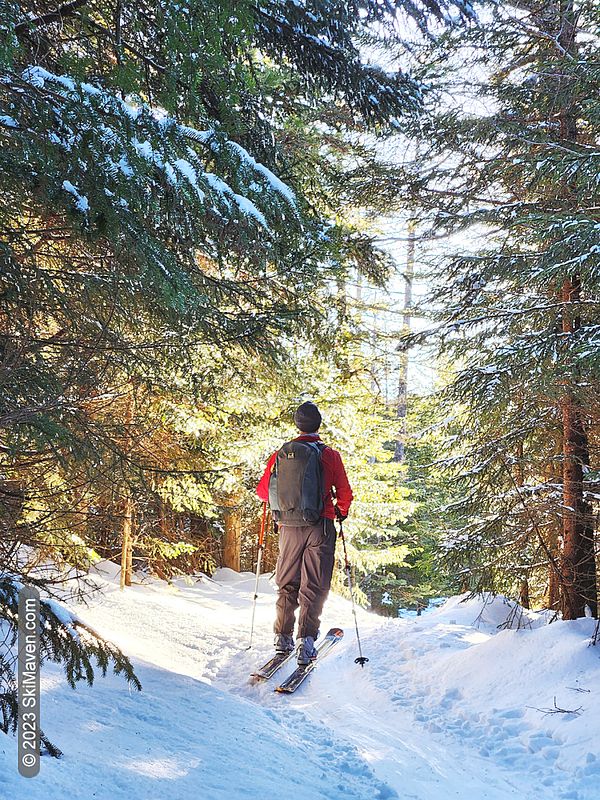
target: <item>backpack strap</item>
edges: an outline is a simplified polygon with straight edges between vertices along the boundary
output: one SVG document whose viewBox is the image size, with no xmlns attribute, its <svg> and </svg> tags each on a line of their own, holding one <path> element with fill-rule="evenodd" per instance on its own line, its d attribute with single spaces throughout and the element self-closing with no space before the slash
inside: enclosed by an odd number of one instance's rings
<svg viewBox="0 0 600 800">
<path fill-rule="evenodd" d="M 309 445 L 316 448 L 321 456 L 322 452 L 328 447 L 325 443 L 321 442 L 313 441 L 307 441 L 305 442 L 301 442 L 301 443 Z"/>
</svg>

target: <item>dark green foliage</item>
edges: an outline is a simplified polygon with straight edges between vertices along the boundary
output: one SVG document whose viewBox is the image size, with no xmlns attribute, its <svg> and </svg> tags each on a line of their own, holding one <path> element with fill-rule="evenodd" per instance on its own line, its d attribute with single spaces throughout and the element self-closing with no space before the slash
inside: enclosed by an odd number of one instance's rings
<svg viewBox="0 0 600 800">
<path fill-rule="evenodd" d="M 396 4 L 317 2 L 303 6 L 290 2 L 191 2 L 83 0 L 61 5 L 28 1 L 5 4 L 0 39 L 0 405 L 0 572 L 27 583 L 32 571 L 18 560 L 22 546 L 83 572 L 100 556 L 118 557 L 126 521 L 132 521 L 136 564 L 170 572 L 170 563 L 193 557 L 200 535 L 221 530 L 223 511 L 246 477 L 234 435 L 249 419 L 241 409 L 257 400 L 257 387 L 281 388 L 288 351 L 311 340 L 316 352 L 326 352 L 332 343 L 332 287 L 354 268 L 382 282 L 388 265 L 354 221 L 358 196 L 352 174 L 373 168 L 376 141 L 359 143 L 360 134 L 382 135 L 417 113 L 423 101 L 417 81 L 403 72 L 385 70 L 363 61 L 361 46 L 380 47 L 396 22 Z M 69 682 L 92 681 L 94 658 L 102 673 L 110 666 L 135 683 L 128 660 L 79 622 L 65 625 L 44 605 L 46 657 L 62 662 Z M 5 728 L 14 713 L 10 663 L 6 663 Z M 407 3 L 406 8 L 423 23 L 429 9 L 440 18 L 439 5 Z M 4 611 L 9 632 L 14 622 L 8 588 Z M 53 581 L 43 579 L 39 588 L 52 593 Z"/>
<path fill-rule="evenodd" d="M 440 91 L 421 128 L 419 172 L 412 189 L 422 218 L 438 236 L 451 236 L 442 267 L 437 262 L 430 306 L 443 356 L 453 367 L 446 389 L 439 394 L 441 416 L 449 421 L 447 473 L 455 479 L 458 498 L 453 505 L 447 540 L 448 562 L 467 588 L 499 590 L 517 598 L 529 583 L 534 602 L 555 604 L 551 582 L 570 585 L 561 563 L 563 534 L 571 512 L 565 484 L 569 463 L 583 468 L 584 478 L 574 485 L 581 501 L 574 513 L 582 527 L 591 523 L 595 504 L 594 483 L 584 473 L 597 468 L 598 392 L 597 317 L 600 270 L 597 229 L 598 141 L 598 8 L 590 2 L 558 4 L 536 2 L 521 4 L 480 4 L 481 16 L 466 29 L 446 32 L 429 52 L 427 70 L 440 78 Z M 570 455 L 565 413 L 582 422 L 581 453 Z M 449 108 L 443 93 L 443 82 L 467 99 L 457 108 Z M 574 44 L 565 44 L 573 17 L 578 21 Z"/>
</svg>

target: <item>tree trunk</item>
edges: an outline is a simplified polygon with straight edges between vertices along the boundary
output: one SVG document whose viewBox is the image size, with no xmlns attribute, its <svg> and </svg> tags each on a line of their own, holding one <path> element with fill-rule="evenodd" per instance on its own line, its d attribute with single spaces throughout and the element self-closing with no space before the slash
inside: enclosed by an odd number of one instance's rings
<svg viewBox="0 0 600 800">
<path fill-rule="evenodd" d="M 242 479 L 240 471 L 236 469 L 233 474 L 238 484 L 233 490 L 226 495 L 223 505 L 224 533 L 222 547 L 222 565 L 239 572 L 241 565 L 241 547 L 242 517 L 240 504 L 242 497 L 240 487 Z"/>
<path fill-rule="evenodd" d="M 398 431 L 393 459 L 396 462 L 403 462 L 405 458 L 405 445 L 407 429 L 407 388 L 408 366 L 408 353 L 401 343 L 399 362 L 398 395 L 397 409 Z M 404 312 L 403 319 L 403 333 L 410 332 L 411 322 L 410 311 L 412 304 L 412 295 L 415 261 L 415 242 L 416 220 L 410 218 L 407 225 L 408 236 L 405 281 Z"/>
<path fill-rule="evenodd" d="M 122 589 L 126 586 L 131 586 L 132 576 L 132 552 L 133 548 L 132 535 L 133 509 L 133 501 L 129 493 L 125 499 L 123 523 L 122 551 L 121 560 L 121 567 L 120 588 Z"/>
<path fill-rule="evenodd" d="M 269 511 L 267 518 L 267 523 L 265 532 L 264 545 L 263 564 L 264 572 L 270 572 L 275 569 L 278 553 L 278 531 L 275 531 L 272 516 Z M 256 535 L 258 538 L 258 532 L 261 526 L 257 526 Z"/>
<path fill-rule="evenodd" d="M 560 607 L 560 585 L 556 569 L 551 562 L 548 566 L 548 579 L 547 608 L 556 611 L 558 611 Z"/>
<path fill-rule="evenodd" d="M 159 524 L 159 528 L 162 539 L 166 541 L 170 539 L 170 531 L 168 510 L 162 498 L 158 498 L 157 505 Z"/>
<path fill-rule="evenodd" d="M 561 594 L 560 607 L 564 619 L 574 619 L 584 615 L 586 603 L 590 608 L 593 615 L 597 616 L 596 572 L 594 538 L 591 510 L 584 498 L 583 470 L 585 465 L 589 465 L 589 444 L 584 422 L 585 412 L 571 387 L 576 383 L 576 375 L 565 379 L 565 388 L 561 403 L 563 442 L 563 496 L 562 529 L 563 536 L 560 574 Z M 556 75 L 558 95 L 560 99 L 559 123 L 561 141 L 576 142 L 578 134 L 577 127 L 576 102 L 572 77 L 563 75 L 562 71 Z M 580 326 L 580 316 L 572 311 L 571 304 L 578 303 L 581 296 L 581 281 L 579 275 L 572 275 L 564 280 L 561 291 L 562 309 L 562 335 L 568 349 L 569 338 Z M 558 41 L 563 51 L 576 58 L 577 54 L 575 16 L 572 0 L 559 0 Z M 572 189 L 567 186 L 564 199 L 568 200 Z"/>
<path fill-rule="evenodd" d="M 224 523 L 223 554 L 222 561 L 224 566 L 239 572 L 241 559 L 241 514 L 239 509 L 235 506 L 231 506 L 224 509 Z"/>
<path fill-rule="evenodd" d="M 584 500 L 583 467 L 589 464 L 589 446 L 579 403 L 570 395 L 566 395 L 562 403 L 563 435 L 563 539 L 561 565 L 561 610 L 564 619 L 575 619 L 584 615 L 586 604 L 590 607 L 593 616 L 597 616 L 597 599 L 594 531 L 591 508 Z"/>
<path fill-rule="evenodd" d="M 124 495 L 124 502 L 122 539 L 120 587 L 122 590 L 126 586 L 131 586 L 132 576 L 133 527 L 133 500 L 131 492 L 131 487 L 126 485 Z M 126 436 L 125 449 L 128 454 L 131 447 L 131 438 L 130 434 L 133 417 L 134 403 L 135 399 L 134 394 L 134 388 L 132 384 L 127 402 L 125 417 L 125 424 Z"/>
</svg>

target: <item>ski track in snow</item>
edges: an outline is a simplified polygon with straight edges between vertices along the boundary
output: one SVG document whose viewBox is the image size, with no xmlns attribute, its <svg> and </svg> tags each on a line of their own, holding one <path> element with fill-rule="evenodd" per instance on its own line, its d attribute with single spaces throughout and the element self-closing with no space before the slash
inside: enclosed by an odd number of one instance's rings
<svg viewBox="0 0 600 800">
<path fill-rule="evenodd" d="M 120 677 L 98 675 L 94 686 L 70 690 L 56 665 L 44 665 L 42 673 L 42 722 L 45 732 L 66 753 L 60 761 L 43 756 L 40 776 L 27 782 L 16 772 L 16 741 L 7 736 L 0 746 L 0 798 L 26 796 L 32 800 L 94 797 L 100 800 L 152 800 L 168 796 L 173 800 L 276 800 L 301 794 L 312 800 L 511 800 L 538 800 L 597 800 L 600 764 L 594 750 L 600 726 L 600 703 L 596 697 L 598 649 L 587 647 L 594 620 L 541 626 L 542 619 L 530 614 L 531 630 L 497 630 L 510 610 L 499 597 L 490 604 L 453 598 L 440 609 L 414 619 L 393 620 L 358 611 L 364 652 L 371 659 L 363 670 L 353 662 L 357 652 L 350 603 L 332 594 L 325 608 L 323 628 L 340 624 L 346 635 L 292 697 L 272 691 L 294 665 L 262 684 L 250 685 L 249 673 L 271 655 L 275 591 L 263 576 L 257 607 L 254 648 L 247 650 L 254 576 L 220 569 L 215 580 L 205 578 L 194 584 L 179 578 L 171 586 L 154 579 L 120 592 L 117 567 L 103 562 L 98 568 L 104 592 L 76 613 L 131 655 L 144 691 L 131 691 Z M 581 714 L 543 714 L 556 697 L 558 706 L 573 710 L 582 705 Z"/>
</svg>

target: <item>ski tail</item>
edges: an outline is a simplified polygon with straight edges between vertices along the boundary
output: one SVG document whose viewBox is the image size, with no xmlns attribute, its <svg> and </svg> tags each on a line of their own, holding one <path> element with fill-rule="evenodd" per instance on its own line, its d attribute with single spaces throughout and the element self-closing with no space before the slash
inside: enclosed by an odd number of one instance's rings
<svg viewBox="0 0 600 800">
<path fill-rule="evenodd" d="M 289 653 L 278 653 L 274 656 L 261 667 L 251 673 L 251 677 L 256 682 L 258 682 L 270 679 L 274 674 L 294 657 L 295 653 L 296 652 L 292 651 Z"/>
</svg>

